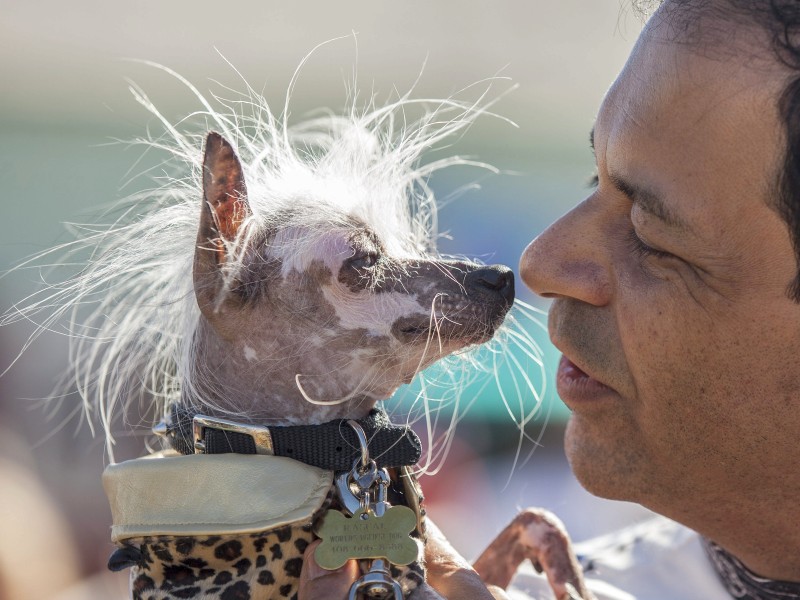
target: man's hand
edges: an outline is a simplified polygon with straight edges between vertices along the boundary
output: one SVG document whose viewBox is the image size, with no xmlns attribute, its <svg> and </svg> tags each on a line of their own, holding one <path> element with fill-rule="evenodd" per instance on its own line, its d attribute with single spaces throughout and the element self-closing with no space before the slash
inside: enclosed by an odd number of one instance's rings
<svg viewBox="0 0 800 600">
<path fill-rule="evenodd" d="M 340 569 L 333 571 L 325 570 L 316 563 L 314 552 L 322 540 L 317 540 L 308 546 L 304 554 L 304 560 L 300 578 L 298 600 L 345 600 L 352 585 L 357 579 L 359 575 L 357 564 L 355 560 L 350 560 Z"/>
<path fill-rule="evenodd" d="M 428 539 L 425 548 L 427 581 L 439 594 L 435 594 L 427 585 L 411 594 L 413 599 L 440 597 L 445 599 L 472 600 L 491 600 L 506 597 L 502 590 L 494 589 L 490 592 L 480 579 L 477 573 L 461 555 L 455 551 L 432 522 L 427 520 Z M 356 561 L 350 560 L 343 567 L 336 571 L 327 571 L 318 566 L 314 558 L 314 552 L 320 541 L 314 541 L 306 550 L 300 580 L 298 600 L 346 600 L 351 585 L 355 582 L 359 575 Z"/>
</svg>

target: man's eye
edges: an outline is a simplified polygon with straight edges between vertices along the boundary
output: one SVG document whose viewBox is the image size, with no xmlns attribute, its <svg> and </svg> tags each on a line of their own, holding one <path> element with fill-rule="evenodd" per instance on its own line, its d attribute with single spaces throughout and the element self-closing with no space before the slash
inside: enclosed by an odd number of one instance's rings
<svg viewBox="0 0 800 600">
<path fill-rule="evenodd" d="M 635 229 L 630 228 L 629 240 L 634 251 L 637 254 L 641 257 L 653 256 L 663 258 L 676 256 L 666 251 L 659 250 L 648 245 L 637 235 Z"/>
<path fill-rule="evenodd" d="M 599 184 L 599 176 L 597 172 L 595 171 L 591 176 L 587 182 L 587 187 L 593 189 L 597 188 Z"/>
</svg>

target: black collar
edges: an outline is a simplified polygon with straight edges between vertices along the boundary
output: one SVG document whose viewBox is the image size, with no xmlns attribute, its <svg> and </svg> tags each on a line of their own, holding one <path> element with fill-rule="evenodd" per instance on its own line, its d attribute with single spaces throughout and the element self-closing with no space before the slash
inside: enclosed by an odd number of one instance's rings
<svg viewBox="0 0 800 600">
<path fill-rule="evenodd" d="M 205 453 L 210 454 L 232 453 L 249 454 L 270 454 L 294 459 L 319 468 L 336 471 L 350 470 L 361 455 L 357 435 L 343 418 L 316 425 L 282 426 L 256 426 L 200 415 L 183 405 L 176 404 L 171 407 L 169 422 L 156 427 L 155 431 L 166 438 L 173 449 L 183 454 Z M 370 456 L 379 466 L 388 468 L 415 465 L 421 454 L 421 444 L 417 435 L 407 426 L 399 426 L 391 423 L 385 411 L 375 408 L 365 417 L 357 421 L 366 433 Z"/>
<path fill-rule="evenodd" d="M 716 571 L 718 576 L 732 598 L 739 600 L 795 600 L 800 599 L 800 583 L 772 580 L 756 575 L 734 556 L 712 541 L 703 538 L 703 545 Z"/>
</svg>

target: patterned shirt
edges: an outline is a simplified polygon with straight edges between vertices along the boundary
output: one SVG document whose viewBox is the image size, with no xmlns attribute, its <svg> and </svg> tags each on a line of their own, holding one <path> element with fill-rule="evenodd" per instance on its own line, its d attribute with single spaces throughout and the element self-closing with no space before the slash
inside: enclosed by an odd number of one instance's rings
<svg viewBox="0 0 800 600">
<path fill-rule="evenodd" d="M 715 543 L 709 540 L 703 540 L 703 544 L 707 554 L 718 576 L 733 599 L 740 600 L 793 600 L 800 599 L 800 583 L 771 580 L 757 575 L 748 569 L 742 562 Z"/>
</svg>

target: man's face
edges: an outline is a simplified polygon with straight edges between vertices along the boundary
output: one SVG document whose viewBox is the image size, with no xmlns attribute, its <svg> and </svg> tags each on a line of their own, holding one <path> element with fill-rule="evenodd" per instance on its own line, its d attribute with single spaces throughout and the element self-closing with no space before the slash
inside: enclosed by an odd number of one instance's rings
<svg viewBox="0 0 800 600">
<path fill-rule="evenodd" d="M 564 354 L 557 375 L 558 392 L 572 412 L 565 443 L 573 470 L 587 489 L 599 495 L 636 501 L 689 524 L 702 510 L 716 511 L 751 494 L 761 494 L 787 470 L 796 468 L 800 406 L 800 307 L 786 296 L 797 269 L 787 226 L 769 204 L 775 196 L 784 143 L 776 100 L 786 82 L 771 57 L 768 44 L 752 31 L 739 36 L 763 47 L 762 59 L 709 51 L 670 38 L 665 25 L 652 20 L 600 109 L 593 134 L 599 184 L 585 200 L 530 244 L 519 267 L 524 281 L 537 293 L 554 299 L 548 320 L 551 340 Z"/>
</svg>

